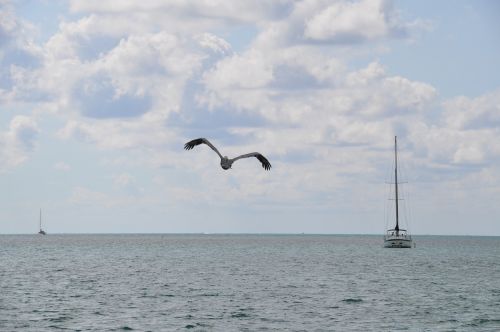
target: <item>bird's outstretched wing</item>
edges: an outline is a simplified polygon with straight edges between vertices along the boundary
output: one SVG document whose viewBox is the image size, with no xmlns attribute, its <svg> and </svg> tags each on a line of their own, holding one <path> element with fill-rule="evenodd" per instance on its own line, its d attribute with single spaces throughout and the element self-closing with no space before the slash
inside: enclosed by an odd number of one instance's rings
<svg viewBox="0 0 500 332">
<path fill-rule="evenodd" d="M 262 165 L 265 170 L 269 170 L 271 169 L 271 165 L 267 158 L 266 158 L 261 154 L 257 152 L 252 152 L 254 153 L 250 153 L 242 155 L 232 159 L 233 162 L 237 160 L 242 158 L 255 157 L 260 161 Z"/>
<path fill-rule="evenodd" d="M 196 146 L 201 144 L 205 144 L 207 145 L 218 154 L 221 159 L 223 158 L 222 156 L 215 146 L 205 138 L 198 138 L 185 143 L 184 148 L 184 149 L 189 150 L 193 149 Z"/>
</svg>

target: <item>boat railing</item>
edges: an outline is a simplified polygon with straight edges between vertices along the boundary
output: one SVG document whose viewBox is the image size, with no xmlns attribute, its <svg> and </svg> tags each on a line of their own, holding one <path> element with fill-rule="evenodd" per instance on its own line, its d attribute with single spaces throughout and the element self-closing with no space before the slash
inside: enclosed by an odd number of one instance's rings
<svg viewBox="0 0 500 332">
<path fill-rule="evenodd" d="M 411 235 L 409 234 L 405 231 L 400 231 L 397 233 L 392 231 L 388 231 L 386 235 L 385 234 L 385 239 L 406 239 L 411 240 Z"/>
</svg>

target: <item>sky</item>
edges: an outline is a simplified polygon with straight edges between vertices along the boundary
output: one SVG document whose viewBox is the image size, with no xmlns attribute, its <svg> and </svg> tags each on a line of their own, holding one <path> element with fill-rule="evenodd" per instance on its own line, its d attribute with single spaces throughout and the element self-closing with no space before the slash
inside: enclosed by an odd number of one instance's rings
<svg viewBox="0 0 500 332">
<path fill-rule="evenodd" d="M 40 208 L 47 233 L 272 233 L 381 234 L 393 223 L 390 206 L 394 135 L 398 140 L 406 223 L 412 234 L 500 235 L 500 4 L 493 0 L 464 1 L 302 0 L 249 1 L 191 0 L 109 0 L 0 0 L 0 234 L 37 233 Z M 183 143 L 198 137 L 208 137 L 228 157 L 255 151 L 263 153 L 274 167 L 267 173 L 255 158 L 238 160 L 228 172 L 221 169 L 218 156 L 205 145 L 185 152 Z"/>
</svg>

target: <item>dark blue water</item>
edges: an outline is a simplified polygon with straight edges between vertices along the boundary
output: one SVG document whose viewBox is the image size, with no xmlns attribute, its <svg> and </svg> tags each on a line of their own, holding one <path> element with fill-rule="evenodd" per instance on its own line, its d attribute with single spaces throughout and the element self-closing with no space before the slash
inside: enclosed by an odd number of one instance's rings
<svg viewBox="0 0 500 332">
<path fill-rule="evenodd" d="M 59 330 L 82 331 L 273 331 L 500 331 L 500 237 L 416 237 L 417 249 L 383 249 L 381 236 L 245 235 L 39 235 L 13 236 L 2 235 L 0 239 L 0 331 L 50 331 Z"/>
</svg>

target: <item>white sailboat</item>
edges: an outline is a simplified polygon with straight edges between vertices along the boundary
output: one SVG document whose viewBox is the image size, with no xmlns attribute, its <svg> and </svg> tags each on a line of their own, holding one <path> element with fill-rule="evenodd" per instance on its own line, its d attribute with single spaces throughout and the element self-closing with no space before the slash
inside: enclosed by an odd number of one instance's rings
<svg viewBox="0 0 500 332">
<path fill-rule="evenodd" d="M 39 230 L 38 234 L 42 235 L 46 235 L 46 233 L 42 228 L 42 213 L 40 208 L 39 223 Z"/>
<path fill-rule="evenodd" d="M 387 231 L 384 237 L 384 248 L 411 248 L 413 244 L 413 241 L 408 231 L 399 227 L 399 200 L 398 183 L 397 152 L 397 136 L 395 136 L 394 144 L 395 164 L 394 174 L 395 204 L 395 215 L 396 223 L 394 228 L 387 230 Z"/>
</svg>

